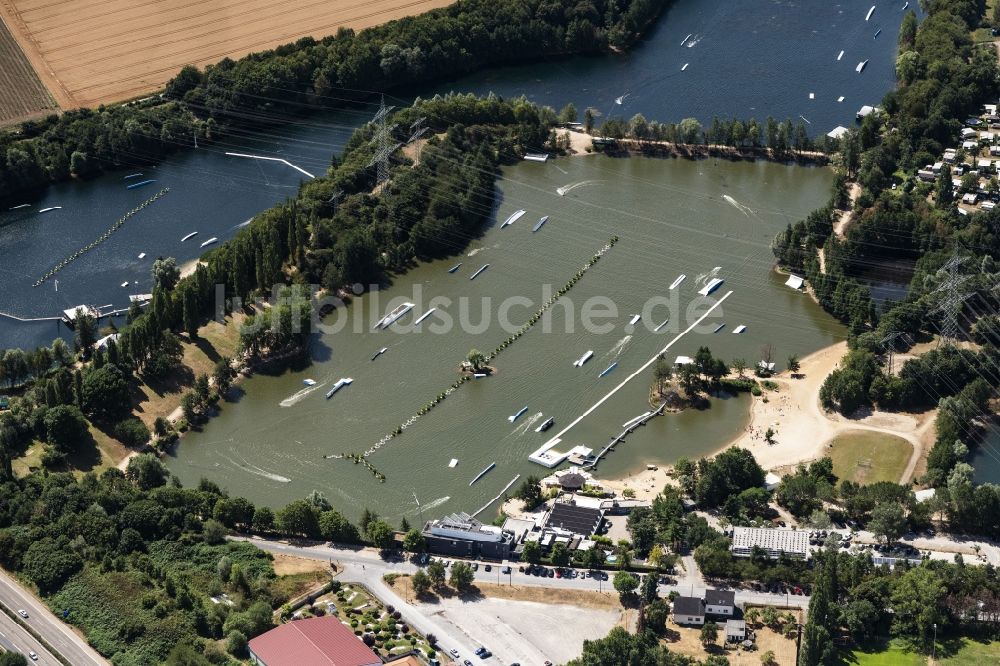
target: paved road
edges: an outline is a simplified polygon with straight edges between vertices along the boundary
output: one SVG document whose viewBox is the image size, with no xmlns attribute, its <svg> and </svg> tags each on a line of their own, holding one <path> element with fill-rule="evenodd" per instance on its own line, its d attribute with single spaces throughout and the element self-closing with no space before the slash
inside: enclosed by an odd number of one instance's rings
<svg viewBox="0 0 1000 666">
<path fill-rule="evenodd" d="M 423 634 L 434 633 L 445 652 L 453 648 L 458 649 L 464 658 L 472 654 L 475 647 L 489 644 L 489 635 L 484 631 L 482 636 L 475 635 L 475 628 L 463 627 L 463 636 L 448 630 L 433 619 L 426 606 L 417 606 L 398 596 L 382 579 L 386 573 L 414 573 L 419 567 L 406 560 L 384 561 L 374 549 L 360 549 L 336 548 L 324 545 L 312 546 L 298 546 L 279 541 L 266 540 L 254 537 L 248 540 L 263 550 L 312 559 L 337 562 L 342 568 L 341 580 L 363 583 L 385 602 L 396 606 L 417 631 Z M 523 586 L 600 591 L 613 590 L 611 582 L 579 577 L 570 579 L 544 578 L 527 575 L 518 571 L 519 563 L 513 563 L 511 575 L 500 574 L 503 564 L 492 566 L 492 572 L 486 572 L 481 564 L 475 579 L 482 582 L 508 583 Z M 736 603 L 743 605 L 747 603 L 808 608 L 809 597 L 803 596 L 749 592 L 736 590 Z M 684 595 L 703 595 L 706 589 L 695 583 L 686 581 L 681 585 L 659 585 L 660 596 L 665 596 L 672 590 Z M 495 655 L 503 664 L 506 655 Z"/>
<path fill-rule="evenodd" d="M 20 653 L 27 657 L 30 650 L 38 654 L 38 661 L 29 663 L 42 664 L 46 666 L 60 666 L 60 662 L 53 656 L 29 633 L 14 620 L 5 613 L 0 612 L 0 647 L 6 651 Z M 30 618 L 25 622 L 30 622 Z"/>
<path fill-rule="evenodd" d="M 43 602 L 25 590 L 7 573 L 0 571 L 0 603 L 15 612 L 19 609 L 24 609 L 29 613 L 29 617 L 25 622 L 65 659 L 74 666 L 108 666 L 109 662 L 103 658 L 67 625 L 50 612 Z M 37 647 L 29 647 L 40 655 L 38 663 L 42 663 L 55 665 L 60 663 L 46 651 L 23 629 L 16 627 Z M 13 639 L 14 645 L 25 645 L 24 637 Z M 7 626 L 0 622 L 0 632 L 6 632 Z M 0 618 L 13 623 L 6 615 L 0 614 Z"/>
</svg>

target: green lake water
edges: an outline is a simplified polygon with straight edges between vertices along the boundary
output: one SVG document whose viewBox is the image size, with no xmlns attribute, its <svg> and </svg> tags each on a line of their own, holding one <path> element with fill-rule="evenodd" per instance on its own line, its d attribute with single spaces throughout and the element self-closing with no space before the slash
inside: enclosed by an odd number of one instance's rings
<svg viewBox="0 0 1000 666">
<path fill-rule="evenodd" d="M 803 294 L 789 289 L 774 271 L 769 244 L 775 233 L 827 201 L 833 176 L 830 169 L 707 159 L 694 161 L 585 156 L 507 167 L 498 186 L 496 221 L 520 208 L 528 212 L 510 227 L 489 226 L 459 257 L 421 265 L 376 295 L 366 294 L 336 316 L 358 317 L 340 332 L 316 335 L 312 365 L 304 370 L 256 376 L 242 383 L 244 394 L 199 432 L 186 434 L 168 465 L 188 485 L 207 475 L 231 492 L 276 507 L 316 489 L 353 517 L 367 506 L 391 518 L 418 516 L 415 494 L 427 518 L 456 510 L 473 511 L 498 494 L 515 475 L 548 473 L 526 457 L 651 357 L 698 316 L 685 311 L 715 267 L 725 283 L 713 296 L 733 292 L 702 332 L 692 332 L 673 346 L 667 356 L 692 355 L 703 344 L 725 359 L 759 360 L 761 345 L 772 344 L 780 368 L 789 354 L 804 355 L 845 337 L 845 330 Z M 746 426 L 748 398 L 713 399 L 710 409 L 659 417 L 634 433 L 598 466 L 598 477 L 618 477 L 657 463 L 714 452 Z M 497 375 L 467 383 L 368 458 L 388 479 L 381 485 L 361 466 L 323 455 L 365 451 L 458 378 L 458 366 L 471 347 L 490 351 L 507 336 L 497 318 L 503 314 L 517 328 L 545 301 L 544 285 L 560 289 L 613 234 L 621 239 L 568 294 L 576 315 L 554 306 L 548 333 L 540 323 L 497 358 Z M 583 444 L 599 451 L 627 420 L 647 410 L 651 370 L 625 387 L 562 438 L 570 445 Z M 601 320 L 611 331 L 585 330 L 579 311 L 589 299 L 609 299 L 618 314 Z M 372 331 L 372 322 L 403 300 L 417 306 L 388 331 Z M 666 305 L 648 306 L 651 298 L 677 296 L 670 323 L 657 334 L 651 329 L 669 315 Z M 341 376 L 355 381 L 328 400 L 323 395 Z M 533 431 L 542 419 L 553 416 L 556 425 L 545 435 Z M 435 305 L 439 310 L 413 332 L 413 320 Z M 630 338 L 625 328 L 632 313 L 644 315 Z M 589 349 L 595 356 L 581 369 L 571 364 Z M 497 466 L 471 487 L 468 483 L 493 461 Z M 471 326 L 457 323 L 466 298 Z M 526 405 L 529 411 L 513 425 L 506 418 Z M 530 230 L 542 214 L 551 218 L 536 234 Z M 682 273 L 689 277 L 672 293 L 667 287 Z M 491 266 L 472 282 L 469 275 L 486 262 Z M 447 328 L 437 314 L 452 316 L 457 324 Z M 619 366 L 603 379 L 597 376 L 616 360 Z M 305 390 L 302 379 L 315 378 L 317 386 Z M 373 362 L 370 357 L 383 346 L 389 350 Z M 510 302 L 512 296 L 530 300 L 531 305 Z M 731 333 L 740 324 L 748 326 L 742 336 Z M 452 275 L 446 269 L 461 261 L 463 266 Z"/>
</svg>

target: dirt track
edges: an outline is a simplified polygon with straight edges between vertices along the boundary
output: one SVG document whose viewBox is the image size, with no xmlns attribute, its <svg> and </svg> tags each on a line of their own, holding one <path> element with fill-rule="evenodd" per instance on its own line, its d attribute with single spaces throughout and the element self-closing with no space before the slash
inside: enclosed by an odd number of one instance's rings
<svg viewBox="0 0 1000 666">
<path fill-rule="evenodd" d="M 187 0 L 0 0 L 0 13 L 43 81 L 62 108 L 92 106 L 134 98 L 156 91 L 185 64 L 205 65 L 229 57 L 234 58 L 294 41 L 305 36 L 324 37 L 343 27 L 362 28 L 451 4 L 452 0 L 292 0 L 280 3 L 262 0 L 214 0 L 210 3 Z"/>
</svg>

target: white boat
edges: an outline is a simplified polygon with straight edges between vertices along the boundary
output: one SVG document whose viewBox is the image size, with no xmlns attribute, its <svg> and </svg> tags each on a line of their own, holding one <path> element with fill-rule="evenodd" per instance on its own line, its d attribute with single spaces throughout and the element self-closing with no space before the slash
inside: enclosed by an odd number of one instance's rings
<svg viewBox="0 0 1000 666">
<path fill-rule="evenodd" d="M 418 325 L 428 317 L 434 312 L 436 311 L 436 307 L 432 308 L 423 314 L 417 319 L 414 322 L 414 327 Z"/>
<path fill-rule="evenodd" d="M 669 322 L 669 318 L 665 319 L 665 320 L 655 327 L 654 332 L 658 332 L 664 326 Z"/>
<path fill-rule="evenodd" d="M 127 280 L 120 285 L 123 288 L 125 288 L 129 286 L 129 282 Z"/>
<path fill-rule="evenodd" d="M 593 357 L 594 353 L 592 350 L 589 350 L 577 360 L 573 364 L 574 367 L 581 367 L 588 361 Z"/>
<path fill-rule="evenodd" d="M 838 103 L 842 103 L 844 101 L 845 97 L 846 96 L 839 96 L 837 100 Z"/>
<path fill-rule="evenodd" d="M 554 417 L 549 417 L 551 418 L 546 419 L 542 424 L 535 429 L 535 432 L 538 433 L 544 432 L 550 428 L 554 423 Z"/>
<path fill-rule="evenodd" d="M 719 278 L 712 278 L 703 288 L 698 291 L 699 294 L 703 296 L 708 296 L 717 289 L 724 283 L 724 280 Z"/>
<path fill-rule="evenodd" d="M 533 233 L 538 231 L 547 221 L 549 218 L 549 216 L 544 216 L 533 226 L 532 231 Z"/>
<path fill-rule="evenodd" d="M 504 228 L 512 224 L 522 217 L 525 213 L 527 212 L 523 209 L 517 211 L 512 214 L 501 224 L 500 229 Z"/>
<path fill-rule="evenodd" d="M 869 21 L 874 12 L 877 6 L 873 5 L 869 10 L 866 16 L 865 21 Z"/>
<path fill-rule="evenodd" d="M 873 39 L 877 39 L 877 38 L 882 31 L 881 29 L 877 29 L 874 35 Z"/>
<path fill-rule="evenodd" d="M 138 259 L 144 259 L 146 255 L 146 253 L 142 252 L 138 254 Z"/>
<path fill-rule="evenodd" d="M 856 72 L 861 73 L 863 70 L 867 65 L 869 61 L 869 60 L 866 59 L 858 64 L 856 68 Z"/>
<path fill-rule="evenodd" d="M 686 274 L 682 274 L 670 285 L 669 289 L 672 290 L 681 284 L 686 278 Z"/>
<path fill-rule="evenodd" d="M 351 378 L 340 378 L 326 394 L 327 399 L 331 398 L 336 392 L 345 386 L 351 384 L 354 380 Z"/>
<path fill-rule="evenodd" d="M 837 61 L 840 61 L 842 58 L 844 54 L 844 50 L 841 50 L 837 58 Z"/>
<path fill-rule="evenodd" d="M 373 361 L 380 356 L 385 353 L 388 349 L 387 347 L 383 347 L 372 356 L 371 359 Z"/>
<path fill-rule="evenodd" d="M 747 326 L 745 325 L 740 325 L 736 327 L 735 327 L 733 331 L 731 332 L 734 334 L 740 334 L 744 332 L 747 328 Z"/>
<path fill-rule="evenodd" d="M 812 92 L 810 92 L 808 96 L 810 100 L 814 100 L 815 98 L 815 94 Z"/>
<path fill-rule="evenodd" d="M 529 409 L 526 405 L 514 414 L 508 417 L 509 422 L 513 423 Z"/>
<path fill-rule="evenodd" d="M 685 71 L 689 65 L 689 63 L 686 63 L 682 66 L 681 71 Z"/>
<path fill-rule="evenodd" d="M 641 315 L 638 314 L 634 314 L 630 319 L 628 325 L 633 326 L 641 319 Z"/>
<path fill-rule="evenodd" d="M 451 459 L 448 466 L 447 467 L 452 468 L 456 467 L 458 463 L 458 459 Z"/>
<path fill-rule="evenodd" d="M 197 235 L 198 235 L 199 232 L 195 231 L 188 234 L 181 239 L 181 242 L 184 242 Z"/>
<path fill-rule="evenodd" d="M 205 247 L 215 243 L 218 241 L 218 237 L 213 237 L 201 243 L 200 247 L 204 248 Z"/>
<path fill-rule="evenodd" d="M 477 270 L 477 271 L 468 279 L 473 280 L 489 267 L 490 264 L 485 264 Z"/>
<path fill-rule="evenodd" d="M 415 304 L 409 302 L 405 302 L 395 308 L 377 323 L 374 328 L 386 329 L 398 320 L 413 308 Z"/>
<path fill-rule="evenodd" d="M 39 210 L 39 213 L 44 213 L 55 210 L 58 210 L 62 208 L 61 206 L 52 206 L 54 207 L 49 207 Z"/>
<path fill-rule="evenodd" d="M 723 322 L 716 326 L 716 327 L 713 331 L 713 333 L 717 333 L 721 331 L 725 326 L 725 322 Z"/>
<path fill-rule="evenodd" d="M 693 36 L 693 33 L 690 33 L 682 40 L 681 45 L 683 46 L 687 41 L 689 39 Z"/>
<path fill-rule="evenodd" d="M 303 379 L 303 384 L 310 387 L 315 385 L 316 381 L 312 379 L 308 378 L 307 379 Z"/>
</svg>

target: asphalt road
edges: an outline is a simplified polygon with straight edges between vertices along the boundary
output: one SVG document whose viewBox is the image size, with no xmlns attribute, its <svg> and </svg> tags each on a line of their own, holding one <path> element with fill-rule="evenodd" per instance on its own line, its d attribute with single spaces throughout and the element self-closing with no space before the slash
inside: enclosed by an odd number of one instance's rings
<svg viewBox="0 0 1000 666">
<path fill-rule="evenodd" d="M 18 609 L 25 609 L 30 617 L 24 621 L 67 661 L 75 666 L 108 666 L 109 662 L 103 658 L 67 625 L 50 612 L 44 604 L 33 595 L 22 588 L 14 579 L 4 572 L 0 571 L 0 602 L 15 613 Z M 60 663 L 29 634 L 5 614 L 0 614 L 0 633 L 22 652 L 26 654 L 28 649 L 34 650 L 40 657 L 37 663 L 56 666 Z"/>
<path fill-rule="evenodd" d="M 427 612 L 427 608 L 414 605 L 399 596 L 383 580 L 384 575 L 390 573 L 411 574 L 419 568 L 407 560 L 383 560 L 377 551 L 369 549 L 336 548 L 324 545 L 312 546 L 299 546 L 277 541 L 254 538 L 246 539 L 265 551 L 337 563 L 343 570 L 340 580 L 362 583 L 370 589 L 385 603 L 393 604 L 403 613 L 404 619 L 422 634 L 434 633 L 445 653 L 454 648 L 462 654 L 462 658 L 471 657 L 474 662 L 481 661 L 473 656 L 473 650 L 480 645 L 489 646 L 489 636 L 461 635 L 448 631 Z M 518 571 L 519 562 L 511 564 L 511 574 L 506 575 L 499 572 L 509 563 L 493 564 L 491 572 L 486 572 L 481 562 L 475 577 L 477 581 L 550 588 L 607 591 L 613 588 L 611 580 L 604 581 L 587 578 L 544 578 L 527 575 Z M 736 601 L 738 605 L 753 604 L 808 608 L 809 596 L 762 593 L 736 590 Z M 678 585 L 659 585 L 660 596 L 665 596 L 672 590 L 684 595 L 703 595 L 706 588 L 694 582 L 687 581 Z M 484 663 L 507 663 L 501 654 Z"/>
<path fill-rule="evenodd" d="M 0 613 L 0 646 L 4 651 L 20 653 L 27 657 L 30 651 L 34 651 L 38 657 L 37 661 L 32 663 L 42 664 L 46 666 L 59 666 L 60 662 L 54 657 L 32 636 L 14 620 L 5 613 Z"/>
</svg>

